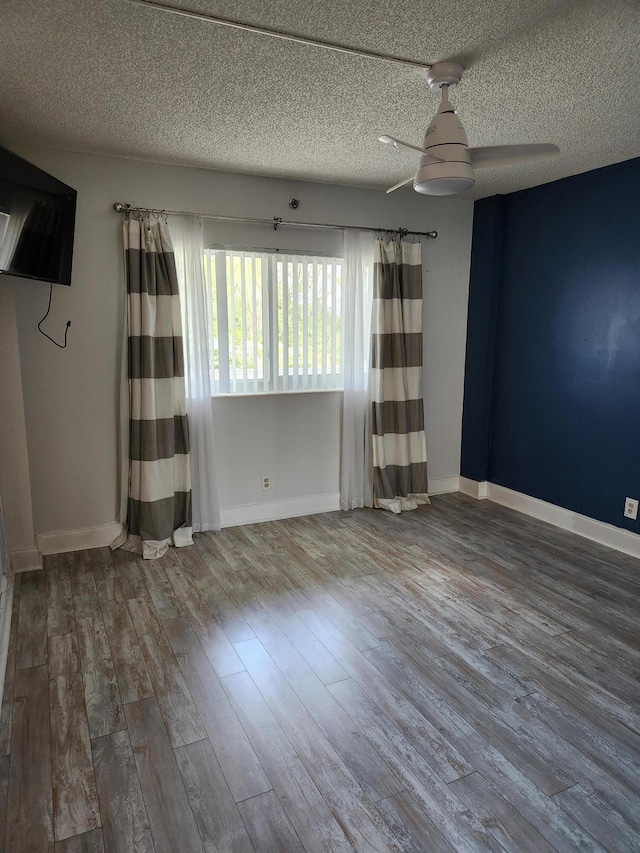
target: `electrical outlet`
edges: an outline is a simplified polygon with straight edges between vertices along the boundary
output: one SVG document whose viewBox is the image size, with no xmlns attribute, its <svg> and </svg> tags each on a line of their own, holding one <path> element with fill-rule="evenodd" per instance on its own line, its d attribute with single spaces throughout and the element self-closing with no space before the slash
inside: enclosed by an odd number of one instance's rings
<svg viewBox="0 0 640 853">
<path fill-rule="evenodd" d="M 270 475 L 262 475 L 261 478 L 261 486 L 262 490 L 268 490 L 271 488 L 271 484 Z"/>
<path fill-rule="evenodd" d="M 638 500 L 628 497 L 625 498 L 624 516 L 632 520 L 637 520 L 638 514 Z"/>
</svg>

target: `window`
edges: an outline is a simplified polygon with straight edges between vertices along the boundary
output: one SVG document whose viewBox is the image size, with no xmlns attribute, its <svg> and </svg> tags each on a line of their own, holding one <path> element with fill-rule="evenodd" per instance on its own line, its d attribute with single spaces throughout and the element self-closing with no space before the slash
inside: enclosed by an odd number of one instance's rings
<svg viewBox="0 0 640 853">
<path fill-rule="evenodd" d="M 337 389 L 343 388 L 341 317 L 343 270 L 342 259 L 334 257 L 284 254 L 275 252 L 210 249 L 205 252 L 205 270 L 213 302 L 213 350 L 212 383 L 214 393 L 250 393 Z"/>
</svg>

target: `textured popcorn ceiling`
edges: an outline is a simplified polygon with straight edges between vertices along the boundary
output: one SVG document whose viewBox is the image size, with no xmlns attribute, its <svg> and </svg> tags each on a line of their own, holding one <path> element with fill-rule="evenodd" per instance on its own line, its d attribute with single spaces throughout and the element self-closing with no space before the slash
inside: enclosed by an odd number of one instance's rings
<svg viewBox="0 0 640 853">
<path fill-rule="evenodd" d="M 0 143 L 10 146 L 24 144 L 308 180 L 385 188 L 414 172 L 414 157 L 379 144 L 377 137 L 384 132 L 419 144 L 438 102 L 419 71 L 379 61 L 345 55 L 179 17 L 119 0 L 0 0 Z M 472 145 L 553 141 L 561 147 L 561 159 L 547 164 L 479 170 L 471 198 L 514 191 L 640 155 L 640 2 L 636 0 L 366 0 L 243 0 L 180 0 L 186 8 L 311 37 L 426 62 L 457 58 L 468 70 L 452 96 Z"/>
</svg>

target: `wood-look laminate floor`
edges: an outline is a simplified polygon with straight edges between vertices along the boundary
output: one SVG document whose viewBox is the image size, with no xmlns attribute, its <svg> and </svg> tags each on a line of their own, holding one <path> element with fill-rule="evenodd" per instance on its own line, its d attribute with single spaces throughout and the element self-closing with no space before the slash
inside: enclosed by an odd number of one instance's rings
<svg viewBox="0 0 640 853">
<path fill-rule="evenodd" d="M 44 571 L 17 576 L 9 656 L 0 727 L 0 831 L 7 853 L 132 853 L 390 851 L 640 851 L 640 562 L 491 504 L 454 495 L 399 517 L 378 510 L 336 513 L 231 529 L 197 537 L 196 544 L 147 563 L 126 553 L 99 549 L 47 557 Z"/>
</svg>

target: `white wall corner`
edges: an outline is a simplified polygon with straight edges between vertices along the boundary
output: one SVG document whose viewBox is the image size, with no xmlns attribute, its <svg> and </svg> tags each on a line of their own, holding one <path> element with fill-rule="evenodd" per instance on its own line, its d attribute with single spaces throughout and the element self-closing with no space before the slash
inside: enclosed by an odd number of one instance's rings
<svg viewBox="0 0 640 853">
<path fill-rule="evenodd" d="M 222 528 L 277 520 L 340 510 L 340 493 L 332 493 L 309 496 L 293 499 L 270 501 L 223 508 L 220 511 Z"/>
<path fill-rule="evenodd" d="M 14 583 L 13 578 L 10 576 L 8 585 L 0 597 L 0 707 L 2 702 L 7 660 L 9 649 L 9 644 L 12 610 Z"/>
<path fill-rule="evenodd" d="M 640 535 L 619 527 L 605 523 L 496 484 L 488 483 L 488 497 L 491 501 L 538 519 L 618 551 L 640 559 Z"/>
<path fill-rule="evenodd" d="M 15 573 L 25 572 L 42 569 L 42 555 L 37 548 L 23 549 L 9 551 L 10 564 L 11 570 Z"/>
<path fill-rule="evenodd" d="M 460 491 L 459 483 L 460 479 L 457 475 L 454 477 L 434 479 L 428 481 L 428 491 L 429 495 L 436 495 L 450 493 Z"/>
<path fill-rule="evenodd" d="M 461 476 L 459 479 L 459 486 L 458 491 L 468 496 L 480 500 L 488 499 L 488 488 L 489 484 L 485 481 L 476 481 Z"/>
<path fill-rule="evenodd" d="M 120 535 L 123 529 L 123 525 L 117 522 L 113 522 L 95 527 L 38 534 L 36 538 L 36 543 L 41 554 L 48 555 L 108 546 Z"/>
</svg>

